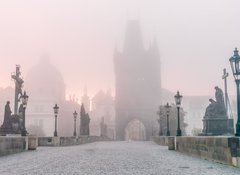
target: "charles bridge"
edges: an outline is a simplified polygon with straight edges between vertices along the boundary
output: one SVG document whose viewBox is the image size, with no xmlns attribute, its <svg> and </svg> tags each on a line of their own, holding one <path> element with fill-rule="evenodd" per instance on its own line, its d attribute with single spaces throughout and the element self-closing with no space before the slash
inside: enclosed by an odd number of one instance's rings
<svg viewBox="0 0 240 175">
<path fill-rule="evenodd" d="M 228 138 L 218 137 L 206 139 L 200 138 L 198 139 L 190 137 L 159 137 L 152 137 L 153 142 L 146 141 L 142 142 L 132 141 L 103 141 L 99 138 L 92 138 L 87 136 L 83 138 L 47 138 L 43 142 L 43 138 L 39 138 L 42 146 L 37 147 L 35 151 L 31 150 L 0 157 L 0 175 L 27 175 L 36 174 L 40 175 L 51 174 L 127 174 L 141 174 L 146 175 L 150 174 L 173 175 L 177 174 L 182 175 L 193 174 L 210 175 L 214 174 L 229 175 L 239 174 L 240 169 L 230 166 L 232 160 L 235 161 L 240 158 L 232 157 L 234 154 L 234 147 L 228 147 L 227 142 Z M 32 143 L 26 144 L 29 139 L 24 138 L 8 137 L 8 141 L 12 147 L 11 152 L 16 151 L 22 151 L 28 147 L 34 149 L 33 138 Z M 1 150 L 3 143 L 3 137 L 0 138 Z M 60 146 L 54 146 L 53 141 L 56 145 L 60 144 Z M 175 146 L 174 143 L 175 138 L 177 141 Z M 65 145 L 69 142 L 69 146 Z M 174 151 L 169 149 L 177 149 Z M 195 140 L 195 145 L 192 141 Z M 62 143 L 66 146 L 61 146 Z M 217 146 L 214 148 L 215 143 Z M 73 146 L 72 144 L 78 144 Z M 45 144 L 48 146 L 43 146 Z M 237 149 L 239 150 L 239 145 Z"/>
<path fill-rule="evenodd" d="M 23 94 L 22 87 L 23 81 L 21 77 L 20 67 L 16 66 L 16 74 L 11 76 L 15 81 L 15 87 L 14 114 L 12 114 L 8 101 L 5 106 L 4 116 L 4 120 L 0 130 L 0 170 L 0 175 L 17 174 L 227 174 L 240 174 L 240 97 L 237 93 L 238 103 L 238 120 L 236 126 L 235 138 L 233 135 L 234 131 L 233 120 L 228 118 L 227 110 L 224 101 L 223 93 L 220 88 L 215 87 L 216 92 L 215 95 L 216 100 L 210 99 L 210 103 L 206 110 L 203 120 L 203 132 L 196 136 L 188 137 L 183 135 L 180 123 L 180 113 L 182 96 L 178 90 L 175 96 L 177 112 L 177 121 L 176 136 L 170 136 L 169 127 L 169 111 L 167 111 L 167 136 L 163 136 L 160 126 L 159 136 L 149 136 L 150 128 L 144 128 L 148 130 L 146 140 L 152 140 L 143 142 L 122 141 L 117 141 L 109 139 L 104 133 L 105 127 L 102 121 L 102 130 L 100 136 L 90 136 L 89 126 L 90 120 L 89 114 L 85 110 L 83 105 L 81 106 L 80 117 L 80 134 L 76 135 L 76 110 L 74 113 L 74 136 L 70 137 L 60 137 L 57 130 L 57 121 L 59 108 L 57 104 L 53 107 L 54 111 L 55 126 L 53 137 L 39 137 L 32 135 L 28 135 L 25 125 L 25 112 L 28 101 L 28 96 L 24 90 Z M 229 59 L 233 66 L 233 73 L 236 79 L 238 94 L 239 92 L 239 80 L 240 70 L 239 65 L 240 57 L 236 48 L 233 56 Z M 119 138 L 123 138 L 123 130 L 125 125 L 121 125 Z M 19 107 L 20 98 L 22 102 Z M 161 119 L 158 123 L 161 124 Z"/>
</svg>

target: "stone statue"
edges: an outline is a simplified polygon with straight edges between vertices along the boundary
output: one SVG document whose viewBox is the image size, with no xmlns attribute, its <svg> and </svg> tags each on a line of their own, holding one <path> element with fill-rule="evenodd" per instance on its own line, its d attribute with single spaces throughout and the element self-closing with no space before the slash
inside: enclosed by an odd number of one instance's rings
<svg viewBox="0 0 240 175">
<path fill-rule="evenodd" d="M 20 120 L 19 116 L 15 114 L 13 115 L 11 115 L 12 112 L 10 108 L 10 103 L 8 100 L 5 106 L 4 115 L 4 120 L 3 124 L 0 129 L 0 135 L 15 134 L 20 134 L 21 132 L 20 124 Z"/>
<path fill-rule="evenodd" d="M 216 90 L 215 95 L 216 101 L 212 99 L 209 99 L 210 103 L 206 109 L 205 115 L 204 118 L 226 118 L 227 116 L 226 112 L 226 108 L 224 104 L 224 101 L 223 92 L 220 88 L 216 86 L 215 89 Z"/>
<path fill-rule="evenodd" d="M 100 124 L 100 135 L 104 137 L 108 136 L 107 135 L 107 126 L 104 121 L 104 117 L 103 116 Z"/>
<path fill-rule="evenodd" d="M 12 78 L 15 82 L 15 93 L 14 108 L 14 114 L 17 114 L 18 107 L 18 103 L 20 100 L 22 96 L 22 89 L 24 81 L 23 80 L 20 76 L 21 74 L 20 70 L 20 66 L 18 64 L 16 67 L 16 73 L 11 76 Z"/>
<path fill-rule="evenodd" d="M 215 93 L 216 102 L 219 104 L 224 105 L 224 99 L 223 92 L 217 85 L 215 88 L 216 92 Z"/>
<path fill-rule="evenodd" d="M 89 114 L 85 112 L 85 109 L 83 103 L 81 106 L 80 117 L 80 121 L 81 119 L 80 124 L 80 135 L 89 135 L 90 131 L 89 132 L 89 127 L 90 119 Z"/>
<path fill-rule="evenodd" d="M 216 114 L 216 104 L 217 102 L 215 100 L 211 99 L 209 99 L 210 103 L 206 109 L 205 116 L 203 117 L 210 118 Z"/>
<path fill-rule="evenodd" d="M 22 103 L 18 109 L 18 104 L 23 94 L 22 93 L 23 84 L 24 82 L 22 78 L 21 77 L 20 66 L 18 65 L 16 65 L 16 72 L 13 74 L 11 76 L 15 83 L 15 90 L 14 109 L 14 114 L 10 114 L 12 113 L 10 108 L 10 104 L 9 100 L 5 106 L 4 117 L 4 122 L 2 126 L 0 128 L 0 135 L 15 134 L 21 134 L 22 129 L 26 130 L 25 128 L 25 124 L 23 124 L 23 117 L 24 113 L 23 105 Z"/>
<path fill-rule="evenodd" d="M 11 114 L 12 112 L 10 108 L 10 101 L 7 101 L 6 106 L 5 104 L 4 117 L 4 121 L 3 125 L 6 126 L 10 126 L 11 124 Z"/>
<path fill-rule="evenodd" d="M 229 120 L 226 112 L 226 108 L 224 103 L 224 99 L 223 92 L 220 88 L 216 86 L 215 89 L 215 95 L 216 101 L 212 99 L 209 99 L 210 103 L 207 107 L 205 113 L 203 120 L 203 130 L 201 135 L 222 135 L 232 133 L 232 130 L 229 126 L 230 118 Z"/>
<path fill-rule="evenodd" d="M 89 135 L 90 133 L 89 125 L 90 123 L 90 118 L 88 112 L 85 117 L 85 135 Z"/>
</svg>

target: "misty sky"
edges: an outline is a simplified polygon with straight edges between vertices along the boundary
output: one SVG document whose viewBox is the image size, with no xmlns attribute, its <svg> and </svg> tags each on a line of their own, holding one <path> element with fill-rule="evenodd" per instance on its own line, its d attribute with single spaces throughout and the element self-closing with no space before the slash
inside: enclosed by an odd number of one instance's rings
<svg viewBox="0 0 240 175">
<path fill-rule="evenodd" d="M 131 19 L 139 19 L 141 23 L 143 36 L 146 48 L 155 37 L 158 41 L 162 65 L 162 86 L 174 92 L 178 89 L 185 95 L 213 95 L 215 84 L 223 88 L 222 75 L 222 70 L 225 66 L 231 74 L 228 58 L 233 54 L 234 47 L 240 47 L 240 29 L 239 16 L 240 0 L 234 0 L 113 0 L 42 0 L 38 1 L 32 0 L 0 0 L 0 87 L 14 86 L 9 74 L 15 70 L 15 64 L 21 64 L 24 78 L 32 66 L 36 64 L 43 53 L 48 53 L 52 63 L 62 72 L 67 89 L 67 94 L 81 95 L 84 87 L 88 88 L 90 96 L 100 89 L 106 90 L 110 87 L 114 92 L 113 52 L 116 45 L 121 50 L 124 37 L 126 22 Z M 231 94 L 235 94 L 235 83 L 230 73 L 229 89 Z"/>
</svg>

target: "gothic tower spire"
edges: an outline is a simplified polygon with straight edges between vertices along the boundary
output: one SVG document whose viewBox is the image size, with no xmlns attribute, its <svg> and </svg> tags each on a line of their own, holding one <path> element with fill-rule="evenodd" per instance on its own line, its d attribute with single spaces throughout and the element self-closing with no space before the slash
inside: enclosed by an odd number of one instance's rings
<svg viewBox="0 0 240 175">
<path fill-rule="evenodd" d="M 137 20 L 129 20 L 127 23 L 125 37 L 124 48 L 124 52 L 133 51 L 142 51 L 144 47 L 143 46 L 142 35 L 140 26 L 140 22 Z"/>
</svg>

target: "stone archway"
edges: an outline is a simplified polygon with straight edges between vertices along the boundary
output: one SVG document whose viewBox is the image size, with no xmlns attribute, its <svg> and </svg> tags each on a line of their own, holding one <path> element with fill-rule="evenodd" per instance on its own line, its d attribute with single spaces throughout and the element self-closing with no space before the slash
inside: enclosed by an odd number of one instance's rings
<svg viewBox="0 0 240 175">
<path fill-rule="evenodd" d="M 125 128 L 125 140 L 129 140 L 140 141 L 146 140 L 146 129 L 144 125 L 141 121 L 137 119 L 134 119 L 130 121 Z"/>
</svg>

